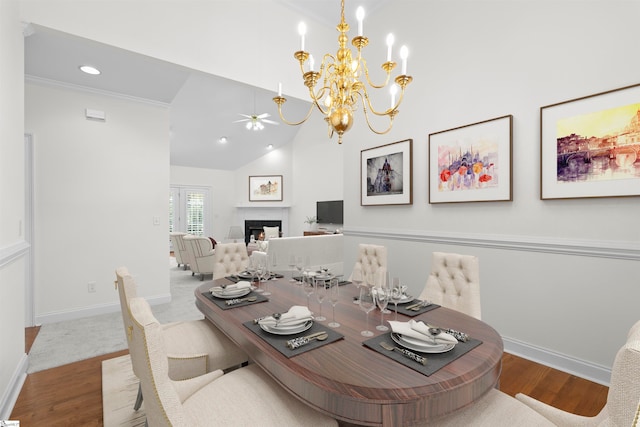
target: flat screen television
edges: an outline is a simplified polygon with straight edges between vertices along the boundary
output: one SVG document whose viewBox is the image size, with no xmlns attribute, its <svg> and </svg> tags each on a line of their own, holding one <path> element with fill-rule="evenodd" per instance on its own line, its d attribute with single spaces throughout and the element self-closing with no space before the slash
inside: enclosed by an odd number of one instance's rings
<svg viewBox="0 0 640 427">
<path fill-rule="evenodd" d="M 338 200 L 334 201 L 317 201 L 317 208 L 316 215 L 319 223 L 324 224 L 343 224 L 343 200 Z"/>
</svg>

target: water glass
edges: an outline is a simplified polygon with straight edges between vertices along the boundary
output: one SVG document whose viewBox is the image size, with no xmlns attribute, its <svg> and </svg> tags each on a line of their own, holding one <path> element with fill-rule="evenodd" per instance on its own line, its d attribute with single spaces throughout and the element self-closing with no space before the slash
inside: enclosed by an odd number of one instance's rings
<svg viewBox="0 0 640 427">
<path fill-rule="evenodd" d="M 380 310 L 381 314 L 381 320 L 380 325 L 376 326 L 376 329 L 382 331 L 388 331 L 389 329 L 384 323 L 384 318 L 385 310 L 389 301 L 389 298 L 391 293 L 389 288 L 386 283 L 386 282 L 375 288 L 375 297 L 377 305 Z"/>
<path fill-rule="evenodd" d="M 340 325 L 335 319 L 335 308 L 339 300 L 339 288 L 340 290 L 339 282 L 339 278 L 336 277 L 331 279 L 330 283 L 329 292 L 329 299 L 331 303 L 333 311 L 332 321 L 327 325 L 333 328 L 339 327 Z"/>
<path fill-rule="evenodd" d="M 375 307 L 375 300 L 373 292 L 373 287 L 367 286 L 360 286 L 359 302 L 359 306 L 366 314 L 366 326 L 365 330 L 361 331 L 361 335 L 364 336 L 369 337 L 373 336 L 373 332 L 369 331 L 369 314 Z"/>
<path fill-rule="evenodd" d="M 391 300 L 394 304 L 396 313 L 395 314 L 395 319 L 397 322 L 397 318 L 398 308 L 397 310 L 398 303 L 401 299 L 403 295 L 402 287 L 401 286 L 399 280 L 399 278 L 395 277 L 392 279 L 391 292 Z"/>
<path fill-rule="evenodd" d="M 297 264 L 295 255 L 291 255 L 290 257 L 288 266 L 291 271 L 291 277 L 289 281 L 292 282 L 297 282 L 297 280 L 293 277 L 295 268 L 296 269 Z"/>
<path fill-rule="evenodd" d="M 356 268 L 358 269 L 354 269 L 352 273 L 351 280 L 356 287 L 358 290 L 362 284 L 364 280 L 364 276 L 361 270 L 362 269 Z M 353 300 L 354 304 L 359 304 L 359 300 L 357 298 Z"/>
<path fill-rule="evenodd" d="M 323 321 L 327 319 L 322 314 L 322 304 L 326 297 L 327 293 L 326 285 L 325 284 L 325 280 L 315 279 L 314 282 L 314 292 L 316 299 L 319 304 L 319 311 L 318 315 L 313 318 L 318 321 Z M 309 278 L 312 280 L 314 279 Z"/>
<path fill-rule="evenodd" d="M 310 305 L 310 297 L 314 292 L 314 285 L 313 278 L 312 278 L 308 276 L 303 276 L 302 279 L 303 290 L 306 295 L 307 299 L 307 306 L 309 309 Z"/>
</svg>

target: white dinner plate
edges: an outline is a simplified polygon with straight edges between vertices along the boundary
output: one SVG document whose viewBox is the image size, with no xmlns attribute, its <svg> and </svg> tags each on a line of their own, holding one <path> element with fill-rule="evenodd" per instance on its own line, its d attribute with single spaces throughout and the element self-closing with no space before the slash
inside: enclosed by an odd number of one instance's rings
<svg viewBox="0 0 640 427">
<path fill-rule="evenodd" d="M 221 292 L 211 289 L 211 292 L 213 296 L 218 298 L 225 299 L 231 299 L 243 297 L 251 292 L 251 288 L 243 288 L 245 289 L 234 290 L 230 290 L 225 292 Z"/>
<path fill-rule="evenodd" d="M 431 345 L 425 342 L 416 339 L 412 339 L 409 337 L 403 337 L 402 335 L 395 333 L 391 333 L 392 340 L 398 344 L 411 350 L 417 351 L 423 353 L 442 353 L 447 352 L 451 350 L 455 347 L 455 343 L 447 344 L 439 344 Z"/>
<path fill-rule="evenodd" d="M 413 301 L 414 299 L 414 297 L 410 295 L 403 295 L 401 299 L 398 302 L 398 304 L 406 304 Z"/>
<path fill-rule="evenodd" d="M 260 324 L 261 329 L 269 333 L 279 335 L 291 335 L 299 333 L 307 330 L 311 328 L 313 324 L 313 320 L 309 320 L 303 324 L 290 327 L 281 327 L 277 328 L 273 327 L 268 327 L 270 326 Z"/>
<path fill-rule="evenodd" d="M 239 273 L 238 274 L 237 276 L 243 279 L 251 279 L 255 276 L 253 274 L 249 272 L 244 271 Z"/>
</svg>

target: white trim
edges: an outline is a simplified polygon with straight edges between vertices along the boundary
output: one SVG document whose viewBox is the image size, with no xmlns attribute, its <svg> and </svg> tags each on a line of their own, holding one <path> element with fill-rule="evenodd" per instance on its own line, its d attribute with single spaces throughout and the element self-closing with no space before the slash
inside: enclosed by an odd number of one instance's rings
<svg viewBox="0 0 640 427">
<path fill-rule="evenodd" d="M 408 241 L 478 247 L 493 249 L 511 250 L 581 256 L 627 260 L 640 261 L 640 243 L 617 241 L 605 241 L 575 240 L 544 237 L 466 234 L 448 233 L 419 230 L 392 230 L 355 227 L 345 227 L 342 232 L 347 236 L 353 236 Z"/>
<path fill-rule="evenodd" d="M 11 245 L 1 248 L 0 249 L 0 269 L 7 265 L 19 258 L 24 256 L 28 253 L 30 246 L 25 240 L 21 240 Z"/>
<path fill-rule="evenodd" d="M 119 302 L 95 305 L 78 309 L 45 313 L 36 317 L 36 324 L 39 325 L 56 322 L 73 320 L 97 315 L 118 312 L 121 310 Z M 168 303 L 171 302 L 171 294 L 166 294 L 150 297 L 145 297 L 151 306 Z"/>
<path fill-rule="evenodd" d="M 561 371 L 569 373 L 609 387 L 611 373 L 611 369 L 579 359 L 575 358 L 543 348 L 510 338 L 503 337 L 505 352 L 507 352 Z"/>
<path fill-rule="evenodd" d="M 66 89 L 73 90 L 116 98 L 128 101 L 138 102 L 161 107 L 169 108 L 170 104 L 164 102 L 142 98 L 104 90 L 78 85 L 58 81 L 34 76 L 32 75 L 25 74 L 25 82 L 35 84 Z"/>
<path fill-rule="evenodd" d="M 26 374 L 28 366 L 28 355 L 24 353 L 14 372 L 10 379 L 7 387 L 0 403 L 0 420 L 9 420 L 14 407 L 27 375 Z"/>
</svg>

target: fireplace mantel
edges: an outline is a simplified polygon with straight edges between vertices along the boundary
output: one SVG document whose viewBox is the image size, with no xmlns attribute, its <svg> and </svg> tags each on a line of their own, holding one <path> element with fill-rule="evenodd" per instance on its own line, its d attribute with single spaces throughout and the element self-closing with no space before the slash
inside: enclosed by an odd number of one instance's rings
<svg viewBox="0 0 640 427">
<path fill-rule="evenodd" d="M 244 227 L 245 221 L 260 220 L 282 221 L 281 231 L 284 236 L 289 236 L 289 230 L 288 224 L 289 218 L 289 210 L 290 206 L 286 205 L 262 205 L 254 204 L 250 205 L 236 205 L 235 224 L 239 225 Z"/>
</svg>

